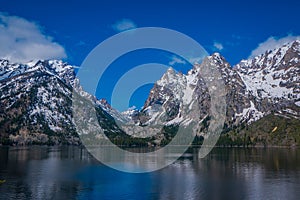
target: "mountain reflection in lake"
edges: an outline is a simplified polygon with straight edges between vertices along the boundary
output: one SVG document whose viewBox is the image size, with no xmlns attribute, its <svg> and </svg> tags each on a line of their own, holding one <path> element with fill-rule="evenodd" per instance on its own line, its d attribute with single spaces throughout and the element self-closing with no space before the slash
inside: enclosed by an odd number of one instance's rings
<svg viewBox="0 0 300 200">
<path fill-rule="evenodd" d="M 272 199 L 297 199 L 300 195 L 300 149 L 273 148 L 265 149 L 261 148 L 253 149 L 231 148 L 215 148 L 205 159 L 197 159 L 197 153 L 198 149 L 194 149 L 171 165 L 161 170 L 152 173 L 136 174 L 123 173 L 109 168 L 94 160 L 83 148 L 71 146 L 54 147 L 40 146 L 30 147 L 0 147 L 0 180 L 7 180 L 0 185 L 0 199 Z"/>
</svg>

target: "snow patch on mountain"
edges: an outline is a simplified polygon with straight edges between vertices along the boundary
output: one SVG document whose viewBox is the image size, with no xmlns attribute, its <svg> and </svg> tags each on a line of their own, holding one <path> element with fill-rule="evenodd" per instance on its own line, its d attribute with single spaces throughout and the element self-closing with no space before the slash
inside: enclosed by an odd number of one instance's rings
<svg viewBox="0 0 300 200">
<path fill-rule="evenodd" d="M 267 98 L 273 101 L 278 101 L 278 99 L 294 100 L 300 98 L 300 62 L 299 64 L 300 56 L 300 41 L 296 40 L 295 42 L 289 43 L 280 48 L 268 51 L 261 55 L 254 57 L 256 58 L 241 61 L 235 68 L 241 77 L 247 88 L 247 91 L 251 93 L 255 96 L 260 99 Z"/>
</svg>

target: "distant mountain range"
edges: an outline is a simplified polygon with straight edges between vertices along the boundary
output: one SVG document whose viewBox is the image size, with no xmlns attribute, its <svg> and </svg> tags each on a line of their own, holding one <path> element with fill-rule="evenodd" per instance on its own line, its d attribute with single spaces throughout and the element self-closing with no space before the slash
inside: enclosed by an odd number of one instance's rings
<svg viewBox="0 0 300 200">
<path fill-rule="evenodd" d="M 201 64 L 197 64 L 186 74 L 178 73 L 171 68 L 155 84 L 141 110 L 131 110 L 121 113 L 114 109 L 104 100 L 99 100 L 82 90 L 74 71 L 74 67 L 58 60 L 41 61 L 19 64 L 11 63 L 6 60 L 0 60 L 0 140 L 2 144 L 80 144 L 72 114 L 72 92 L 75 88 L 80 95 L 89 100 L 96 108 L 98 120 L 101 127 L 111 140 L 117 143 L 128 145 L 137 143 L 143 145 L 162 145 L 168 143 L 172 138 L 172 128 L 176 127 L 181 121 L 182 112 L 180 108 L 183 104 L 188 105 L 196 98 L 200 104 L 199 120 L 202 124 L 202 128 L 197 135 L 195 143 L 201 143 L 210 122 L 210 98 L 207 87 L 201 76 L 200 69 L 208 64 L 217 67 L 225 84 L 227 110 L 223 133 L 219 141 L 218 145 L 285 145 L 289 146 L 300 145 L 300 41 L 296 40 L 277 49 L 267 51 L 263 54 L 248 60 L 243 60 L 233 68 L 219 53 L 215 53 L 205 59 Z M 147 135 L 127 135 L 122 129 L 118 127 L 114 119 L 126 122 L 130 121 L 137 126 L 144 126 L 156 120 L 160 114 L 166 114 L 168 118 L 165 127 L 171 127 L 143 140 L 136 139 L 136 137 L 147 137 Z"/>
</svg>

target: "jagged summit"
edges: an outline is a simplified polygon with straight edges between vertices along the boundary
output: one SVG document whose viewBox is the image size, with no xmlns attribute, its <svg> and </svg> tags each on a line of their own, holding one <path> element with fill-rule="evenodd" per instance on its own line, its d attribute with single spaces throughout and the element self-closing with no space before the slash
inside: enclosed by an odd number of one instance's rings
<svg viewBox="0 0 300 200">
<path fill-rule="evenodd" d="M 74 82 L 73 83 L 75 76 L 74 70 L 74 66 L 69 65 L 66 63 L 60 60 L 37 60 L 22 64 L 16 63 L 11 63 L 7 60 L 1 60 L 0 58 L 0 79 L 12 78 L 21 74 L 37 72 L 51 74 L 49 75 L 54 75 L 58 78 L 64 81 L 64 82 L 73 86 Z"/>
<path fill-rule="evenodd" d="M 298 61 L 299 57 L 299 40 L 290 43 L 249 60 L 243 60 L 239 65 L 232 67 L 220 53 L 214 53 L 210 56 L 204 59 L 203 63 L 194 65 L 192 69 L 179 78 L 173 70 L 168 70 L 158 82 L 154 86 L 143 108 L 149 115 L 150 120 L 158 115 L 155 104 L 162 105 L 170 117 L 171 121 L 178 123 L 177 119 L 180 114 L 180 100 L 183 99 L 185 103 L 191 103 L 193 98 L 199 99 L 201 103 L 201 111 L 200 116 L 205 117 L 209 112 L 209 99 L 205 82 L 201 78 L 200 68 L 210 64 L 215 65 L 219 70 L 224 81 L 227 94 L 226 98 L 227 110 L 226 127 L 236 126 L 241 123 L 249 124 L 254 122 L 273 112 L 286 116 L 300 118 L 299 109 L 299 84 L 300 74 Z M 172 77 L 171 82 L 168 78 Z"/>
<path fill-rule="evenodd" d="M 9 141 L 18 144 L 79 144 L 80 142 L 75 127 L 72 114 L 72 93 L 75 88 L 81 96 L 89 101 L 94 103 L 103 118 L 109 115 L 115 117 L 123 116 L 110 107 L 102 100 L 98 100 L 93 96 L 83 91 L 81 87 L 77 87 L 79 82 L 75 75 L 73 66 L 58 60 L 41 60 L 23 64 L 16 64 L 10 63 L 6 60 L 0 60 L 0 137 L 1 141 Z M 104 124 L 108 119 L 103 119 Z M 121 130 L 114 130 L 117 132 Z"/>
<path fill-rule="evenodd" d="M 283 69 L 290 67 L 288 66 L 299 65 L 300 63 L 299 57 L 300 55 L 300 40 L 296 40 L 296 41 L 284 44 L 282 47 L 266 51 L 265 53 L 249 59 L 247 60 L 243 60 L 238 64 L 235 67 L 241 71 L 247 71 L 247 68 L 250 68 L 252 70 L 249 72 L 255 72 L 257 68 L 258 69 L 272 68 Z"/>
<path fill-rule="evenodd" d="M 260 99 L 266 98 L 273 102 L 277 102 L 283 100 L 299 100 L 300 96 L 300 76 L 299 78 L 300 70 L 300 43 L 298 39 L 296 41 L 286 44 L 279 48 L 267 51 L 265 53 L 248 60 L 243 60 L 235 66 L 236 71 L 237 71 L 243 80 L 246 85 L 248 91 Z"/>
<path fill-rule="evenodd" d="M 227 110 L 226 114 L 225 129 L 233 129 L 238 127 L 242 124 L 251 124 L 271 113 L 286 118 L 300 120 L 300 41 L 296 40 L 279 48 L 267 51 L 263 54 L 248 60 L 242 60 L 238 65 L 231 67 L 224 57 L 218 53 L 214 53 L 206 58 L 201 64 L 196 64 L 185 75 L 171 68 L 155 83 L 141 111 L 134 109 L 121 113 L 114 109 L 104 100 L 100 100 L 82 90 L 75 76 L 74 67 L 58 60 L 48 60 L 32 61 L 28 63 L 11 63 L 7 60 L 0 60 L 0 139 L 23 143 L 62 143 L 75 144 L 79 143 L 72 118 L 72 92 L 74 87 L 78 89 L 80 94 L 96 105 L 100 118 L 101 128 L 116 135 L 124 133 L 110 120 L 114 119 L 122 121 L 134 120 L 133 124 L 142 125 L 153 122 L 160 116 L 166 115 L 167 126 L 180 123 L 184 114 L 180 108 L 184 105 L 188 107 L 197 99 L 199 106 L 199 122 L 205 121 L 204 127 L 209 123 L 210 109 L 210 98 L 207 87 L 200 72 L 202 67 L 213 65 L 219 70 L 225 85 Z M 159 142 L 165 137 L 161 135 Z M 202 132 L 198 134 L 206 134 Z"/>
<path fill-rule="evenodd" d="M 224 60 L 225 62 L 225 58 L 223 56 L 222 57 L 220 53 L 216 52 L 214 53 L 210 56 L 208 56 L 208 59 L 216 64 L 221 64 L 219 65 L 223 64 Z"/>
<path fill-rule="evenodd" d="M 179 78 L 179 74 L 177 73 L 176 72 L 172 67 L 169 67 L 165 74 L 161 77 L 161 79 L 157 81 L 158 86 L 159 85 L 162 85 L 167 83 L 171 83 L 175 81 Z"/>
</svg>

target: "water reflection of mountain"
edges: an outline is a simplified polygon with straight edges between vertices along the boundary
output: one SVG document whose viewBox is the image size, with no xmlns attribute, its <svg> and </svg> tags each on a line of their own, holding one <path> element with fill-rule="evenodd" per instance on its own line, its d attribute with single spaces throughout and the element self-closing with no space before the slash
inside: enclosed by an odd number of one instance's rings
<svg viewBox="0 0 300 200">
<path fill-rule="evenodd" d="M 5 183 L 0 186 L 0 199 L 123 199 L 224 199 L 269 199 L 274 197 L 278 198 L 295 199 L 300 193 L 299 186 L 300 170 L 299 149 L 268 148 L 254 148 L 250 149 L 234 148 L 215 148 L 205 159 L 198 159 L 197 149 L 193 149 L 187 154 L 169 166 L 156 172 L 140 174 L 130 174 L 116 171 L 100 164 L 89 155 L 86 150 L 78 147 L 59 147 L 33 146 L 31 147 L 0 147 L 0 179 L 6 179 Z"/>
</svg>

